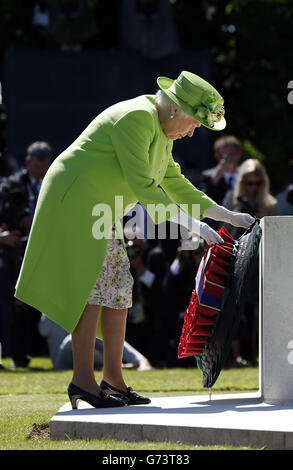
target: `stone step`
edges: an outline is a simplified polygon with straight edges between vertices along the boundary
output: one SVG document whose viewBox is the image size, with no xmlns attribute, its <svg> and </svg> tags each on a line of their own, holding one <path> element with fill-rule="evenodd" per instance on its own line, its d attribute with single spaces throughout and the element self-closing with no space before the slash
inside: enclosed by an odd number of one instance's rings
<svg viewBox="0 0 293 470">
<path fill-rule="evenodd" d="M 261 447 L 284 450 L 293 449 L 293 402 L 264 402 L 259 392 L 251 393 L 227 394 L 212 394 L 211 398 L 207 395 L 182 396 L 153 398 L 150 404 L 115 408 L 96 409 L 84 402 L 80 401 L 78 410 L 72 410 L 69 402 L 63 405 L 50 422 L 51 437 L 55 439 L 80 438 L 101 439 L 107 436 L 116 440 L 139 441 L 179 441 L 185 443 L 197 445 L 223 445 Z"/>
</svg>

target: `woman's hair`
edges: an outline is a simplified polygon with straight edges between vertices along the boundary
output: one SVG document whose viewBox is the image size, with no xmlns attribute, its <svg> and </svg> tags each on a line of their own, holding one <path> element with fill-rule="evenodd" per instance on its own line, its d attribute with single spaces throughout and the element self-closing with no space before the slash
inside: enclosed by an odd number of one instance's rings
<svg viewBox="0 0 293 470">
<path fill-rule="evenodd" d="M 156 94 L 156 101 L 157 107 L 167 114 L 170 114 L 171 107 L 175 107 L 176 110 L 178 115 L 186 118 L 191 117 L 186 113 L 175 103 L 160 89 L 159 89 Z"/>
<path fill-rule="evenodd" d="M 221 148 L 227 145 L 236 145 L 240 149 L 241 147 L 240 142 L 235 136 L 229 135 L 225 135 L 215 140 L 214 145 L 214 151 L 216 152 Z"/>
<path fill-rule="evenodd" d="M 273 197 L 270 193 L 270 183 L 269 178 L 267 172 L 265 168 L 259 160 L 250 158 L 244 161 L 239 167 L 238 177 L 235 188 L 233 192 L 233 196 L 234 202 L 237 202 L 239 196 L 247 196 L 245 188 L 245 180 L 248 175 L 255 175 L 263 182 L 259 189 L 257 197 L 255 203 L 260 207 L 268 207 L 275 203 L 275 199 Z"/>
<path fill-rule="evenodd" d="M 46 142 L 42 141 L 37 141 L 33 143 L 27 148 L 27 156 L 30 157 L 34 157 L 38 159 L 40 161 L 51 159 L 52 155 L 52 149 L 50 145 Z"/>
</svg>

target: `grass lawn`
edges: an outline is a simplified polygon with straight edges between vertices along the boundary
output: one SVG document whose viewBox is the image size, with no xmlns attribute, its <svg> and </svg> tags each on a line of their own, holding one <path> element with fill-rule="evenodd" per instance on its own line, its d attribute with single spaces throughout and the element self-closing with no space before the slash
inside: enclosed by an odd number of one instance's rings
<svg viewBox="0 0 293 470">
<path fill-rule="evenodd" d="M 46 358 L 33 358 L 29 369 L 8 370 L 10 359 L 4 359 L 3 364 L 5 368 L 0 370 L 0 449 L 5 450 L 116 450 L 121 449 L 132 450 L 186 450 L 203 448 L 181 443 L 159 442 L 137 442 L 115 441 L 110 439 L 98 440 L 50 440 L 48 425 L 51 418 L 68 399 L 66 390 L 72 375 L 72 371 L 53 371 L 50 359 Z M 136 390 L 143 393 L 147 393 L 150 397 L 200 394 L 206 392 L 201 385 L 201 372 L 195 367 L 186 369 L 156 369 L 149 371 L 124 370 L 125 380 Z M 220 392 L 254 391 L 258 389 L 258 367 L 246 367 L 234 369 L 223 369 L 213 389 L 213 393 Z M 101 371 L 96 371 L 97 380 L 101 379 Z"/>
</svg>

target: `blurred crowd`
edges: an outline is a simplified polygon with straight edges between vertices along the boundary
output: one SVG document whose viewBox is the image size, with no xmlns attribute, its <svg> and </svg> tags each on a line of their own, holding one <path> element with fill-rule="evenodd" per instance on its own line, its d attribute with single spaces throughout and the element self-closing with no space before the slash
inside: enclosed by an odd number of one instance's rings
<svg viewBox="0 0 293 470">
<path fill-rule="evenodd" d="M 0 340 L 3 357 L 12 357 L 11 367 L 27 367 L 32 356 L 50 356 L 55 369 L 72 368 L 71 335 L 48 319 L 40 312 L 14 298 L 14 287 L 21 265 L 42 181 L 52 161 L 52 147 L 46 142 L 36 141 L 27 148 L 24 167 L 17 168 L 17 162 L 7 153 L 0 155 Z M 127 328 L 123 360 L 125 367 L 134 367 L 140 370 L 156 367 L 191 367 L 195 365 L 194 357 L 178 359 L 177 350 L 185 312 L 195 285 L 195 275 L 206 246 L 201 238 L 195 248 L 187 247 L 183 240 L 170 238 L 171 227 L 169 222 L 165 239 L 160 239 L 157 226 L 154 239 L 148 239 L 142 235 L 136 238 L 126 237 L 126 246 L 134 279 L 133 304 L 128 313 Z M 293 160 L 288 159 L 288 171 L 283 190 L 275 197 L 270 193 L 270 180 L 264 165 L 259 160 L 251 158 L 242 159 L 241 144 L 235 136 L 223 136 L 216 140 L 214 146 L 215 166 L 201 173 L 193 183 L 220 204 L 232 210 L 249 213 L 257 218 L 279 215 L 293 215 Z M 258 272 L 256 272 L 245 306 L 238 331 L 226 367 L 249 363 L 257 365 L 258 353 Z M 103 367 L 102 341 L 96 341 L 95 367 Z M 137 210 L 142 221 L 142 231 L 151 221 L 142 206 L 138 205 Z M 226 226 L 234 238 L 240 237 L 244 230 L 230 226 Z M 207 220 L 218 230 L 222 224 Z M 188 169 L 190 175 L 197 174 Z"/>
<path fill-rule="evenodd" d="M 119 48 L 137 51 L 141 56 L 150 59 L 159 59 L 169 56 L 178 52 L 180 48 L 176 25 L 173 17 L 172 6 L 169 0 L 96 0 L 26 0 L 26 6 L 24 10 L 21 2 L 13 0 L 3 10 L 7 17 L 0 34 L 3 45 L 23 43 L 27 47 L 68 51 L 93 50 Z"/>
</svg>

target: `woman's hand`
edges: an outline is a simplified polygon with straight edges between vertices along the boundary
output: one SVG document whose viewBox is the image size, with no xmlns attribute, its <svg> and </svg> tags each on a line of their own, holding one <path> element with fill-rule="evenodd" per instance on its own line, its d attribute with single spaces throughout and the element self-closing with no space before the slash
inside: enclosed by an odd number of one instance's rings
<svg viewBox="0 0 293 470">
<path fill-rule="evenodd" d="M 221 221 L 225 222 L 237 227 L 248 228 L 252 225 L 256 218 L 246 213 L 242 213 L 231 211 L 222 206 L 215 204 L 207 209 L 203 212 L 203 216 L 210 218 L 214 220 Z"/>
<path fill-rule="evenodd" d="M 213 244 L 217 244 L 225 242 L 220 235 L 207 224 L 198 220 L 192 218 L 186 213 L 180 209 L 179 213 L 169 220 L 185 227 L 194 234 L 195 234 L 203 238 L 208 245 Z"/>
<path fill-rule="evenodd" d="M 250 215 L 246 213 L 242 213 L 234 212 L 230 211 L 231 215 L 230 216 L 230 221 L 229 223 L 234 226 L 239 227 L 246 228 L 246 229 L 250 227 L 255 220 L 255 218 Z"/>
<path fill-rule="evenodd" d="M 201 222 L 195 220 L 194 222 L 198 222 L 199 226 L 199 232 L 194 232 L 196 231 L 192 230 L 193 233 L 197 233 L 201 238 L 203 238 L 208 245 L 212 244 L 216 244 L 223 243 L 224 241 L 220 235 L 207 224 L 202 222 Z"/>
</svg>

